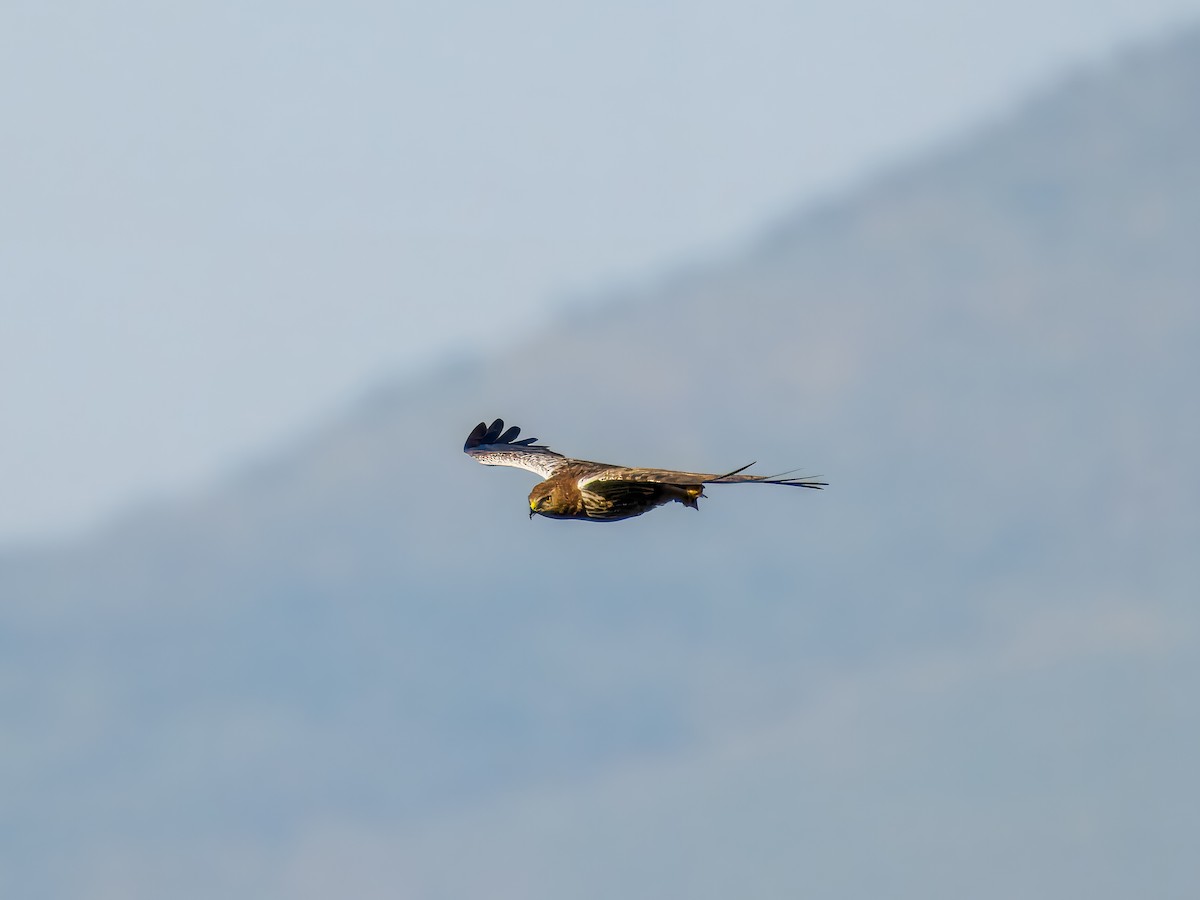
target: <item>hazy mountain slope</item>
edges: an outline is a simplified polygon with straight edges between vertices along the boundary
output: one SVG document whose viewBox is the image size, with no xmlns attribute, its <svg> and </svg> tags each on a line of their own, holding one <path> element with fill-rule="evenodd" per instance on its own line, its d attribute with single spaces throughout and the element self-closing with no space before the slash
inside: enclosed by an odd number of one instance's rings
<svg viewBox="0 0 1200 900">
<path fill-rule="evenodd" d="M 1180 844 L 1196 828 L 1195 717 L 1200 418 L 1194 409 L 1200 339 L 1200 121 L 1191 114 L 1200 85 L 1200 37 L 1194 35 L 1067 81 L 1011 118 L 770 231 L 740 259 L 680 274 L 565 316 L 517 348 L 380 391 L 282 454 L 259 461 L 210 494 L 136 514 L 77 544 L 9 555 L 0 561 L 2 892 L 16 896 L 329 895 L 348 885 L 357 896 L 785 896 L 806 889 L 833 896 L 1124 896 L 1152 885 L 1155 896 L 1183 896 L 1199 872 Z M 473 423 L 500 414 L 565 452 L 618 462 L 724 469 L 758 458 L 764 471 L 802 466 L 832 482 L 827 493 L 715 486 L 699 514 L 676 507 L 613 527 L 525 519 L 529 475 L 477 466 L 458 451 Z"/>
</svg>

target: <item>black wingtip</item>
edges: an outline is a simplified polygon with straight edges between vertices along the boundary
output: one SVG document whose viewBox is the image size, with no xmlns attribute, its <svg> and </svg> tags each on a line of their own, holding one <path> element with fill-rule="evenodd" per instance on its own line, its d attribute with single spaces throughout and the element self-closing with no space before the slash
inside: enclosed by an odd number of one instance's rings
<svg viewBox="0 0 1200 900">
<path fill-rule="evenodd" d="M 502 419 L 497 418 L 488 427 L 483 438 L 483 443 L 494 443 L 504 429 L 504 423 Z"/>
<path fill-rule="evenodd" d="M 470 433 L 464 445 L 464 452 L 483 443 L 489 427 L 484 422 L 480 422 Z"/>
<path fill-rule="evenodd" d="M 729 478 L 743 472 L 756 464 L 756 462 L 751 462 L 718 477 L 715 481 L 725 478 Z"/>
<path fill-rule="evenodd" d="M 514 446 L 534 447 L 537 437 L 530 437 L 520 440 L 516 440 L 520 433 L 519 427 L 514 425 L 505 430 L 505 425 L 503 419 L 497 418 L 489 425 L 481 421 L 470 433 L 464 445 L 464 452 L 483 445 L 498 444 L 508 444 Z"/>
<path fill-rule="evenodd" d="M 792 478 L 785 478 L 777 476 L 763 480 L 764 483 L 779 484 L 821 490 L 829 484 L 827 483 L 814 480 L 810 477 Z"/>
<path fill-rule="evenodd" d="M 809 481 L 797 480 L 795 481 L 787 482 L 793 486 L 797 486 L 820 490 L 829 485 L 827 484 L 829 483 Z"/>
</svg>

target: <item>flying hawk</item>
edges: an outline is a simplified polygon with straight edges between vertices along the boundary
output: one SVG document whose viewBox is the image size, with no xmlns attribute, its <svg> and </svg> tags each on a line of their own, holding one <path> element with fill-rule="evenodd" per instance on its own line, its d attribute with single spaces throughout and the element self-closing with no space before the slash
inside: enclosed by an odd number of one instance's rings
<svg viewBox="0 0 1200 900">
<path fill-rule="evenodd" d="M 521 431 L 516 425 L 504 430 L 504 420 L 496 419 L 490 426 L 482 422 L 473 429 L 464 445 L 464 452 L 482 464 L 508 466 L 530 470 L 543 478 L 529 493 L 530 519 L 535 513 L 553 518 L 595 521 L 616 521 L 639 515 L 671 501 L 696 509 L 705 484 L 734 483 L 778 484 L 820 489 L 826 484 L 808 478 L 772 477 L 742 474 L 752 463 L 723 475 L 697 473 L 647 468 L 632 468 L 569 458 L 536 443 L 536 438 L 517 439 Z"/>
</svg>

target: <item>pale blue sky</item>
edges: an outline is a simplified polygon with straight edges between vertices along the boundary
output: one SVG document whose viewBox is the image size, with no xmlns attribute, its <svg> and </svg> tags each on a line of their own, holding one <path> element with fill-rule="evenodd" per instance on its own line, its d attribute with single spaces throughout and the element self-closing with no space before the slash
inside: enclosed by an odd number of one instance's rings
<svg viewBox="0 0 1200 900">
<path fill-rule="evenodd" d="M 707 0 L 684 3 L 423 3 L 151 2 L 96 0 L 54 3 L 9 0 L 0 10 L 0 313 L 0 498 L 0 541 L 67 535 L 148 497 L 200 489 L 241 460 L 287 442 L 378 379 L 419 369 L 447 354 L 511 341 L 563 301 L 735 247 L 771 219 L 1003 111 L 1071 65 L 1100 62 L 1112 47 L 1147 40 L 1200 17 L 1200 0 L 1045 0 L 807 3 Z"/>
</svg>

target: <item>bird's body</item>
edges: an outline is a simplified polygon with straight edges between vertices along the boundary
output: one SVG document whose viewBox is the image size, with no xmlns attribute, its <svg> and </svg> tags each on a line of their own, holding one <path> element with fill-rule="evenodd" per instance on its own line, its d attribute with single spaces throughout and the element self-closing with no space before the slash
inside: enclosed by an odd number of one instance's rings
<svg viewBox="0 0 1200 900">
<path fill-rule="evenodd" d="M 595 520 L 614 521 L 638 515 L 674 499 L 698 509 L 697 499 L 702 495 L 702 483 L 686 484 L 638 480 L 638 471 L 619 467 L 603 467 L 603 472 L 612 476 L 589 478 L 592 468 L 601 465 L 584 461 L 573 461 L 577 464 L 564 466 L 561 471 L 535 486 L 530 495 L 530 511 L 554 518 L 581 518 Z M 691 473 L 675 473 L 683 476 Z"/>
<path fill-rule="evenodd" d="M 669 502 L 677 501 L 696 510 L 706 484 L 733 483 L 756 483 L 779 484 L 820 489 L 824 483 L 805 478 L 771 477 L 742 474 L 748 465 L 723 475 L 659 469 L 626 467 L 569 458 L 536 443 L 536 438 L 516 439 L 521 430 L 514 426 L 505 431 L 503 420 L 497 419 L 489 426 L 482 422 L 470 433 L 463 451 L 485 465 L 500 465 L 528 469 L 544 478 L 529 494 L 530 516 L 537 514 L 553 518 L 595 521 L 616 521 L 636 516 Z"/>
</svg>

